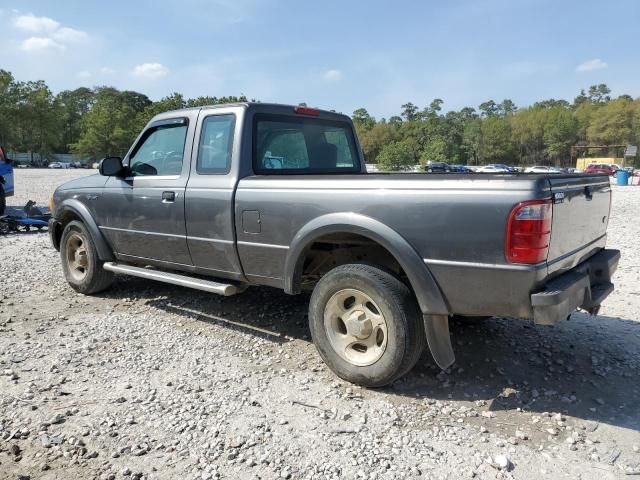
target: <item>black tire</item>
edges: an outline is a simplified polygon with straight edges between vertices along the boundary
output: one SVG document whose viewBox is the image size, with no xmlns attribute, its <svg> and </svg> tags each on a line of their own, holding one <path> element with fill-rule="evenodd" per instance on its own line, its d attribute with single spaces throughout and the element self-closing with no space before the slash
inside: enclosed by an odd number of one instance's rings
<svg viewBox="0 0 640 480">
<path fill-rule="evenodd" d="M 323 276 L 314 288 L 310 301 L 309 318 L 311 334 L 315 345 L 320 355 L 329 368 L 338 376 L 347 381 L 368 387 L 380 387 L 390 384 L 410 371 L 416 363 L 424 350 L 426 341 L 422 318 L 416 300 L 408 287 L 392 274 L 376 267 L 362 264 L 347 264 L 335 268 Z M 329 327 L 325 327 L 325 308 L 338 292 L 354 289 L 369 297 L 382 315 L 386 323 L 386 346 L 378 359 L 370 365 L 361 366 L 349 361 L 341 356 L 332 345 L 328 332 Z"/>
<path fill-rule="evenodd" d="M 92 237 L 82 222 L 78 221 L 71 221 L 65 226 L 60 243 L 60 254 L 63 272 L 68 283 L 77 292 L 89 295 L 102 291 L 110 286 L 114 277 L 113 273 L 103 269 L 103 263 L 99 258 Z M 83 248 L 84 254 L 74 254 Z"/>
<path fill-rule="evenodd" d="M 0 216 L 4 215 L 6 208 L 6 202 L 5 191 L 2 185 L 0 185 Z"/>
</svg>

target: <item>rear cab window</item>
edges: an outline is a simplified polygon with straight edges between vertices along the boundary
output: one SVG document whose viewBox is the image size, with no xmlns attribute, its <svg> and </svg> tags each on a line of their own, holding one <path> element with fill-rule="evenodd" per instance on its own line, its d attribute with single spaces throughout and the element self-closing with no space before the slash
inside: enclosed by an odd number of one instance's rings
<svg viewBox="0 0 640 480">
<path fill-rule="evenodd" d="M 360 171 L 360 161 L 352 128 L 348 122 L 273 114 L 256 114 L 254 118 L 253 131 L 253 164 L 255 172 L 261 174 L 297 174 L 320 173 L 355 173 Z"/>
</svg>

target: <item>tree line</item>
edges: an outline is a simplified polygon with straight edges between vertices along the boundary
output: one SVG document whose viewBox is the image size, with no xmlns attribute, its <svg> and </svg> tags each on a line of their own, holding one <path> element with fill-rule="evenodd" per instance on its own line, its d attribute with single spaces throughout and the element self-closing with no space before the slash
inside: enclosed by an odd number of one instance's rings
<svg viewBox="0 0 640 480">
<path fill-rule="evenodd" d="M 144 126 L 154 115 L 166 111 L 188 107 L 246 101 L 246 96 L 210 97 L 185 98 L 181 93 L 174 93 L 158 101 L 151 101 L 145 94 L 103 86 L 92 88 L 83 87 L 54 94 L 44 81 L 17 81 L 10 72 L 0 69 L 0 145 L 7 147 L 9 151 L 30 152 L 33 160 L 35 154 L 44 159 L 50 158 L 53 153 L 73 153 L 81 159 L 97 160 L 110 155 L 123 156 Z"/>
<path fill-rule="evenodd" d="M 422 109 L 412 103 L 402 104 L 400 115 L 375 120 L 363 107 L 353 112 L 353 118 L 367 163 L 377 163 L 382 170 L 403 170 L 418 164 L 424 165 L 428 161 L 441 161 L 453 164 L 478 165 L 496 163 L 515 165 L 540 164 L 544 165 L 571 166 L 571 146 L 593 144 L 605 146 L 636 144 L 640 141 L 640 100 L 625 94 L 612 99 L 610 89 L 603 83 L 581 91 L 573 101 L 551 99 L 539 101 L 528 107 L 517 108 L 513 101 L 506 99 L 499 103 L 493 100 L 481 103 L 477 108 L 465 107 L 457 111 L 442 112 L 443 100 L 436 99 Z M 598 149 L 591 154 L 599 156 L 621 155 L 620 148 Z"/>
<path fill-rule="evenodd" d="M 355 110 L 352 116 L 367 163 L 378 163 L 381 169 L 400 170 L 431 161 L 476 165 L 492 163 L 569 165 L 571 146 L 576 145 L 595 144 L 604 145 L 639 144 L 640 140 L 640 100 L 624 95 L 613 98 L 608 87 L 602 83 L 579 93 L 572 102 L 552 99 L 539 101 L 528 107 L 518 108 L 509 98 L 498 103 L 492 100 L 484 102 L 476 108 L 465 107 L 457 111 L 443 112 L 443 100 L 435 99 L 427 107 L 421 108 L 409 102 L 401 106 L 400 115 L 376 119 L 363 108 Z M 167 110 L 248 100 L 243 96 L 185 98 L 182 94 L 174 93 L 158 101 L 152 101 L 145 94 L 106 86 L 91 88 L 83 87 L 54 94 L 44 81 L 17 81 L 10 72 L 0 69 L 0 144 L 12 151 L 30 152 L 46 159 L 54 153 L 72 153 L 83 159 L 97 160 L 109 155 L 123 155 L 146 123 L 155 115 Z M 606 147 L 601 155 L 608 154 Z"/>
</svg>

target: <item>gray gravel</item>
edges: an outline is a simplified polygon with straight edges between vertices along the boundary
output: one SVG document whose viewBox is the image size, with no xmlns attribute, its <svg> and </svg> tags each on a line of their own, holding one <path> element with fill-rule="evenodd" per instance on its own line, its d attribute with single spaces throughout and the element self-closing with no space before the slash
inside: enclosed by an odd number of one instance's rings
<svg viewBox="0 0 640 480">
<path fill-rule="evenodd" d="M 33 200 L 37 202 L 38 206 L 47 207 L 51 193 L 61 184 L 71 180 L 93 174 L 97 174 L 97 170 L 73 169 L 56 169 L 40 168 L 38 169 L 15 169 L 15 196 L 7 198 L 7 205 L 12 207 L 21 208 L 25 205 L 28 200 Z"/>
<path fill-rule="evenodd" d="M 271 288 L 252 288 L 238 296 L 226 298 L 123 276 L 108 292 L 90 298 L 74 293 L 63 280 L 57 252 L 50 248 L 46 234 L 20 234 L 0 238 L 0 478 L 199 479 L 347 478 L 352 479 L 440 478 L 609 479 L 640 472 L 640 373 L 640 306 L 638 238 L 640 234 L 640 188 L 615 189 L 609 244 L 623 250 L 623 260 L 616 278 L 618 290 L 607 301 L 599 317 L 578 314 L 554 329 L 535 326 L 527 321 L 503 318 L 477 324 L 451 326 L 459 362 L 447 372 L 440 372 L 427 354 L 408 376 L 385 390 L 365 390 L 340 381 L 323 365 L 309 340 L 306 324 L 307 296 L 291 297 Z M 52 187 L 80 171 L 28 171 L 17 171 L 15 206 L 33 198 L 44 205 Z"/>
</svg>

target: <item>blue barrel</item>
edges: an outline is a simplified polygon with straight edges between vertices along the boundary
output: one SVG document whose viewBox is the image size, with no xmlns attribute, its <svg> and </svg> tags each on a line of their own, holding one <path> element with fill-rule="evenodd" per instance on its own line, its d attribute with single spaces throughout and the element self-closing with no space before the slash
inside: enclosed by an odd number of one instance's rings
<svg viewBox="0 0 640 480">
<path fill-rule="evenodd" d="M 622 186 L 626 186 L 628 185 L 629 177 L 630 175 L 628 171 L 624 170 L 618 170 L 616 174 L 617 184 L 617 185 Z"/>
</svg>

